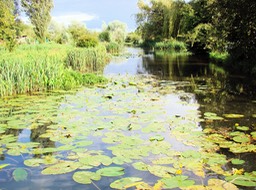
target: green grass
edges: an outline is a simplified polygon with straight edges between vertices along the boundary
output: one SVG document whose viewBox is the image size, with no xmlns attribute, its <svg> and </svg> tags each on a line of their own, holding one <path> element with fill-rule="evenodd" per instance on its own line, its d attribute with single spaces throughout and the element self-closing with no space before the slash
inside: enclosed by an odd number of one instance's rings
<svg viewBox="0 0 256 190">
<path fill-rule="evenodd" d="M 67 68 L 67 62 L 69 53 L 73 51 L 83 51 L 81 50 L 75 49 L 70 46 L 51 44 L 44 44 L 40 45 L 24 45 L 17 48 L 14 52 L 10 53 L 0 48 L 1 57 L 0 58 L 0 97 L 18 94 L 31 93 L 31 92 L 44 91 L 59 89 L 69 89 L 80 86 L 104 82 L 103 78 L 93 74 L 89 75 L 79 72 L 82 71 L 86 72 L 90 70 L 83 67 L 83 70 L 76 71 L 76 68 Z M 89 59 L 86 61 L 92 65 L 85 65 L 91 67 L 96 67 L 103 64 L 103 59 L 106 59 L 107 54 L 101 54 L 102 52 L 97 49 L 91 49 L 89 50 L 84 50 L 84 54 L 80 57 L 88 55 L 90 53 L 94 55 L 94 59 Z M 78 59 L 75 54 L 74 59 Z"/>
<path fill-rule="evenodd" d="M 91 72 L 102 71 L 102 70 L 109 58 L 105 47 L 103 46 L 98 46 L 94 48 L 74 48 L 68 52 L 65 66 L 73 69 L 74 70 L 82 72 Z"/>
<path fill-rule="evenodd" d="M 167 40 L 169 41 L 157 42 L 154 46 L 155 50 L 166 51 L 170 52 L 174 52 L 178 53 L 187 52 L 186 44 L 183 42 L 175 40 Z"/>
<path fill-rule="evenodd" d="M 214 51 L 216 52 L 211 52 L 210 55 L 210 60 L 215 63 L 222 64 L 224 64 L 227 60 L 229 56 L 230 55 L 226 52 L 223 53 L 219 52 L 218 52 Z"/>
</svg>

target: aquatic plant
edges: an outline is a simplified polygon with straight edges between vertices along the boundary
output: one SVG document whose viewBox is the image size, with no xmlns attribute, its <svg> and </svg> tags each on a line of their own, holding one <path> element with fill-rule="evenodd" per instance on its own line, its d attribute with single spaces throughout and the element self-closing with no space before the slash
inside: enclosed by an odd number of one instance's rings
<svg viewBox="0 0 256 190">
<path fill-rule="evenodd" d="M 172 52 L 179 52 L 177 53 L 183 52 L 187 52 L 186 44 L 183 42 L 175 40 L 167 40 L 169 41 L 157 42 L 154 46 L 155 50 L 167 51 Z"/>
<path fill-rule="evenodd" d="M 107 55 L 105 49 L 101 47 L 82 50 L 78 49 L 72 50 L 72 46 L 68 46 L 53 44 L 44 44 L 40 45 L 24 45 L 19 47 L 16 51 L 11 53 L 1 50 L 0 67 L 0 97 L 3 96 L 28 93 L 39 91 L 44 91 L 56 89 L 68 89 L 83 85 L 95 84 L 96 81 L 99 82 L 103 81 L 102 77 L 96 79 L 97 76 L 89 75 L 82 75 L 79 71 L 87 72 L 91 72 L 95 71 L 105 63 Z M 74 71 L 67 68 L 69 65 L 71 68 L 78 71 Z M 75 58 L 71 61 L 70 57 Z M 81 62 L 81 60 L 85 60 L 85 62 Z"/>
</svg>

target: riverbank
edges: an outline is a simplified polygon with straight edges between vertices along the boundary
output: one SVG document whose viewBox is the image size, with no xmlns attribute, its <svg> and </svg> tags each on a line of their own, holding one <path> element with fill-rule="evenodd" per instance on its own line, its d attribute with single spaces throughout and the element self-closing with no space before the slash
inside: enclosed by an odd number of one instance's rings
<svg viewBox="0 0 256 190">
<path fill-rule="evenodd" d="M 20 46 L 13 52 L 8 52 L 1 48 L 0 69 L 0 97 L 42 91 L 62 89 L 66 90 L 85 85 L 94 85 L 99 83 L 103 83 L 107 80 L 98 74 L 102 72 L 102 69 L 109 59 L 109 57 L 104 46 L 98 46 L 94 48 L 75 48 L 69 45 L 47 44 L 41 44 L 37 45 L 24 45 Z"/>
</svg>

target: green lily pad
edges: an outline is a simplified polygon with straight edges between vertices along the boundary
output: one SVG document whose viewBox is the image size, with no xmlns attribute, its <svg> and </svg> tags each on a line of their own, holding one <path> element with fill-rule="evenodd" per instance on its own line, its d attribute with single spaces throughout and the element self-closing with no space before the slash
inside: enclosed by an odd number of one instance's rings
<svg viewBox="0 0 256 190">
<path fill-rule="evenodd" d="M 176 170 L 177 169 L 165 166 L 154 165 L 152 166 L 148 166 L 148 171 L 152 174 L 159 177 L 171 177 L 171 174 L 175 174 Z"/>
<path fill-rule="evenodd" d="M 164 137 L 160 135 L 155 135 L 157 136 L 150 137 L 150 139 L 148 140 L 153 141 L 163 141 L 165 138 Z"/>
<path fill-rule="evenodd" d="M 142 171 L 148 171 L 148 165 L 143 162 L 137 162 L 132 164 L 135 169 Z"/>
<path fill-rule="evenodd" d="M 173 188 L 178 188 L 187 187 L 191 186 L 195 184 L 195 181 L 191 180 L 188 180 L 188 176 L 187 176 L 179 175 L 181 176 L 176 176 L 168 178 L 164 178 L 161 180 L 164 184 L 164 188 L 172 189 Z"/>
<path fill-rule="evenodd" d="M 233 137 L 233 140 L 236 142 L 242 143 L 246 143 L 250 142 L 250 138 L 249 137 L 245 135 L 240 135 L 242 136 L 237 136 Z"/>
<path fill-rule="evenodd" d="M 245 163 L 245 161 L 243 160 L 237 159 L 233 159 L 231 160 L 232 164 L 237 165 L 241 165 Z"/>
<path fill-rule="evenodd" d="M 255 187 L 256 185 L 256 175 L 252 174 L 254 173 L 249 174 L 251 173 L 246 173 L 243 175 L 235 175 L 226 177 L 225 180 L 229 181 L 237 185 L 248 187 Z"/>
<path fill-rule="evenodd" d="M 112 177 L 124 175 L 125 174 L 124 169 L 125 168 L 119 167 L 105 167 L 107 168 L 103 168 L 98 170 L 97 171 L 96 173 L 102 176 Z"/>
<path fill-rule="evenodd" d="M 24 165 L 31 167 L 36 167 L 41 166 L 39 165 L 43 163 L 43 159 L 29 159 L 24 161 Z"/>
<path fill-rule="evenodd" d="M 23 181 L 27 180 L 28 175 L 27 171 L 21 168 L 18 168 L 14 170 L 12 174 L 14 179 L 14 180 L 18 182 L 19 181 Z"/>
<path fill-rule="evenodd" d="M 241 114 L 223 114 L 224 117 L 230 119 L 237 119 L 242 118 L 245 116 Z"/>
<path fill-rule="evenodd" d="M 252 132 L 251 134 L 252 138 L 256 140 L 256 132 Z"/>
<path fill-rule="evenodd" d="M 244 131 L 248 131 L 249 129 L 249 127 L 245 126 L 240 126 L 236 127 L 237 130 Z"/>
<path fill-rule="evenodd" d="M 74 171 L 79 168 L 80 164 L 76 162 L 69 161 L 66 161 L 59 163 L 48 167 L 41 172 L 44 175 L 51 175 L 64 174 Z"/>
<path fill-rule="evenodd" d="M 208 120 L 223 120 L 224 118 L 219 116 L 218 117 L 216 113 L 209 112 L 205 112 L 207 113 L 204 113 L 204 118 Z"/>
<path fill-rule="evenodd" d="M 110 184 L 110 187 L 114 189 L 126 189 L 131 187 L 136 186 L 137 183 L 136 182 L 142 181 L 142 178 L 132 177 L 126 177 L 128 178 L 123 178 L 115 181 Z"/>
<path fill-rule="evenodd" d="M 93 172 L 85 171 L 78 171 L 80 172 L 75 172 L 73 176 L 73 180 L 77 182 L 77 183 L 84 184 L 91 184 L 92 182 L 92 180 L 96 180 L 97 181 L 101 179 L 101 176 L 98 174 Z"/>
</svg>

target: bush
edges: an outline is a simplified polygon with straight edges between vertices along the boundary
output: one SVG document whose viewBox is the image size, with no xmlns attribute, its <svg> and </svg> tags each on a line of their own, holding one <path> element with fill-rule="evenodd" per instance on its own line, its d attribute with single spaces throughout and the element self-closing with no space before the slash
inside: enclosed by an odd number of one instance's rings
<svg viewBox="0 0 256 190">
<path fill-rule="evenodd" d="M 109 42 L 111 43 L 107 43 L 105 44 L 107 52 L 114 55 L 118 55 L 120 53 L 122 49 L 122 45 L 119 44 L 115 42 Z"/>
<path fill-rule="evenodd" d="M 86 48 L 95 47 L 98 45 L 98 39 L 94 36 L 91 34 L 83 34 L 81 37 L 80 35 L 76 41 L 76 46 L 78 47 L 82 47 Z"/>
</svg>

